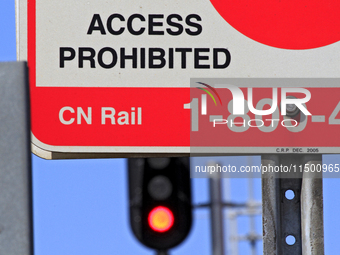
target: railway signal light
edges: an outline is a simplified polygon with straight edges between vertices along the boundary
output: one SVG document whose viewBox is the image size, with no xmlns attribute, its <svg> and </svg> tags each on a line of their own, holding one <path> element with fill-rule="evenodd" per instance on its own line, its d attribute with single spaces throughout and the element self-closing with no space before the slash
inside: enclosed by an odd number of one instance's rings
<svg viewBox="0 0 340 255">
<path fill-rule="evenodd" d="M 130 211 L 130 221 L 133 232 L 140 242 L 149 247 L 160 250 L 166 250 L 175 246 L 182 242 L 186 237 L 190 230 L 192 221 L 191 192 L 189 158 L 148 158 L 146 159 L 129 159 L 129 189 Z"/>
</svg>

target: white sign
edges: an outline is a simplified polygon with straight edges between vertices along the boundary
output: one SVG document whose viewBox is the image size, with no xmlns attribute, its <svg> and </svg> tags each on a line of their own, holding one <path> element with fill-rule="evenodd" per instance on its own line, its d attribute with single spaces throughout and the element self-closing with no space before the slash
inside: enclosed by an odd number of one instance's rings
<svg viewBox="0 0 340 255">
<path fill-rule="evenodd" d="M 122 1 L 92 0 L 83 1 L 39 0 L 17 0 L 18 16 L 18 60 L 29 60 L 32 107 L 32 134 L 33 152 L 44 158 L 122 156 L 160 154 L 190 154 L 190 111 L 182 106 L 190 101 L 190 78 L 229 78 L 233 77 L 248 78 L 261 77 L 272 78 L 297 77 L 302 78 L 339 77 L 340 59 L 333 53 L 340 52 L 339 14 L 339 8 L 335 1 L 324 4 L 314 0 L 304 3 L 247 3 L 221 0 L 201 1 L 147 0 Z"/>
</svg>

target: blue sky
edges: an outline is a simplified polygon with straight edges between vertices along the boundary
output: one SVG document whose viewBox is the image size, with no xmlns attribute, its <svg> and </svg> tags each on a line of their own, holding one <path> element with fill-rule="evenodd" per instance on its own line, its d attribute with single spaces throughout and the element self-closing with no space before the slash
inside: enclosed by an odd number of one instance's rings
<svg viewBox="0 0 340 255">
<path fill-rule="evenodd" d="M 139 244 L 131 233 L 128 223 L 127 185 L 126 159 L 68 160 L 47 161 L 32 155 L 33 161 L 34 236 L 35 240 L 35 255 L 42 255 L 78 255 L 87 255 L 94 254 L 98 255 L 119 254 L 130 255 L 139 254 L 155 254 L 152 250 L 145 248 Z M 340 179 L 324 179 L 324 202 L 325 240 L 326 254 L 337 254 L 340 249 L 340 244 L 337 239 L 340 222 L 339 216 L 340 202 L 338 195 L 340 191 Z M 170 254 L 210 254 L 210 236 L 209 213 L 207 209 L 197 209 L 194 213 L 194 224 L 190 234 L 183 244 L 173 250 Z M 15 61 L 16 57 L 15 26 L 15 13 L 14 0 L 0 0 L 0 61 Z M 245 202 L 248 193 L 246 179 L 232 179 L 230 185 L 232 201 Z M 208 202 L 208 179 L 193 179 L 193 199 L 194 203 Z M 247 163 L 246 157 L 230 157 L 218 160 L 239 165 Z M 254 179 L 254 195 L 257 200 L 261 200 L 261 185 L 259 179 Z M 248 232 L 248 219 L 239 219 L 239 232 L 243 234 Z M 324 163 L 340 163 L 340 155 L 324 156 Z M 240 254 L 249 254 L 249 243 L 240 243 Z M 261 219 L 257 216 L 257 231 L 261 234 Z M 259 162 L 259 157 L 253 157 L 254 163 Z M 258 252 L 262 251 L 261 243 L 258 243 Z M 207 162 L 209 159 L 199 159 L 200 162 Z"/>
</svg>

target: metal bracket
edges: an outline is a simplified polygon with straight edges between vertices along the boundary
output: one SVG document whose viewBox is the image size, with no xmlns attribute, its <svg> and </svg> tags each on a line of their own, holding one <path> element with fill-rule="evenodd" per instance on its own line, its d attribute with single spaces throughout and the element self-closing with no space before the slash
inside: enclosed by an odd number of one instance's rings
<svg viewBox="0 0 340 255">
<path fill-rule="evenodd" d="M 323 211 L 322 188 L 322 173 L 308 173 L 308 175 L 300 171 L 307 164 L 322 164 L 322 155 L 311 156 L 305 155 L 264 155 L 262 158 L 262 165 L 265 166 L 280 169 L 285 166 L 292 170 L 295 166 L 296 171 L 285 173 L 281 171 L 268 172 L 263 175 L 262 182 L 263 222 L 263 242 L 265 255 L 320 255 L 324 254 L 323 233 Z"/>
</svg>

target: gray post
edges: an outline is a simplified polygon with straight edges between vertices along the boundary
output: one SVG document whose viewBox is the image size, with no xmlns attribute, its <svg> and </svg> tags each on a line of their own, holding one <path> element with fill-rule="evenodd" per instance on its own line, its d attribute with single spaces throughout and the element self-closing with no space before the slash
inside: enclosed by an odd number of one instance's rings
<svg viewBox="0 0 340 255">
<path fill-rule="evenodd" d="M 224 244 L 223 221 L 223 215 L 222 194 L 222 190 L 220 174 L 216 171 L 209 180 L 210 190 L 211 211 L 210 215 L 211 219 L 212 243 L 213 255 L 224 255 Z M 216 166 L 218 164 L 208 164 Z"/>
<path fill-rule="evenodd" d="M 255 215 L 250 215 L 250 232 L 249 237 L 251 248 L 251 255 L 256 255 L 256 241 L 257 237 L 255 225 Z M 253 205 L 254 201 L 254 196 L 253 177 L 253 173 L 250 172 L 248 175 L 248 188 L 249 186 L 248 193 L 248 203 L 251 205 Z M 253 157 L 247 156 L 248 166 L 252 166 L 253 165 L 252 158 Z"/>
<path fill-rule="evenodd" d="M 303 179 L 301 197 L 302 229 L 302 238 L 303 248 L 302 246 L 303 255 L 324 255 L 324 245 L 323 210 L 323 192 L 322 173 L 313 172 L 315 173 L 304 174 Z M 308 164 L 309 167 L 317 167 L 317 165 L 322 166 L 322 155 L 315 155 L 311 156 L 305 156 L 303 159 L 304 164 Z"/>
<path fill-rule="evenodd" d="M 279 184 L 278 174 L 274 172 L 268 172 L 265 177 L 262 177 L 262 202 L 263 242 L 263 255 L 278 255 L 277 250 L 277 242 L 276 244 L 277 237 L 277 233 L 276 229 L 279 224 L 279 206 L 278 204 L 280 200 L 279 198 L 280 196 L 279 192 L 277 188 Z M 279 165 L 279 157 L 276 155 L 263 155 L 261 159 L 262 166 L 269 167 Z"/>
<path fill-rule="evenodd" d="M 30 129 L 29 120 L 29 114 L 28 91 L 27 68 L 26 63 L 22 62 L 11 62 L 9 63 L 0 63 L 0 254 L 13 255 L 33 255 L 33 249 L 32 218 L 31 179 Z"/>
<path fill-rule="evenodd" d="M 262 166 L 276 166 L 281 167 L 285 166 L 291 169 L 296 169 L 296 173 L 283 174 L 281 171 L 277 173 L 273 172 L 263 175 L 262 182 L 263 218 L 263 242 L 265 255 L 288 255 L 292 254 L 297 255 L 324 255 L 323 240 L 323 210 L 322 187 L 322 179 L 320 174 L 305 174 L 299 171 L 301 165 L 303 169 L 306 163 L 311 164 L 321 164 L 321 156 L 283 155 L 263 155 L 262 160 Z M 292 193 L 291 197 L 287 196 L 287 191 Z"/>
</svg>

